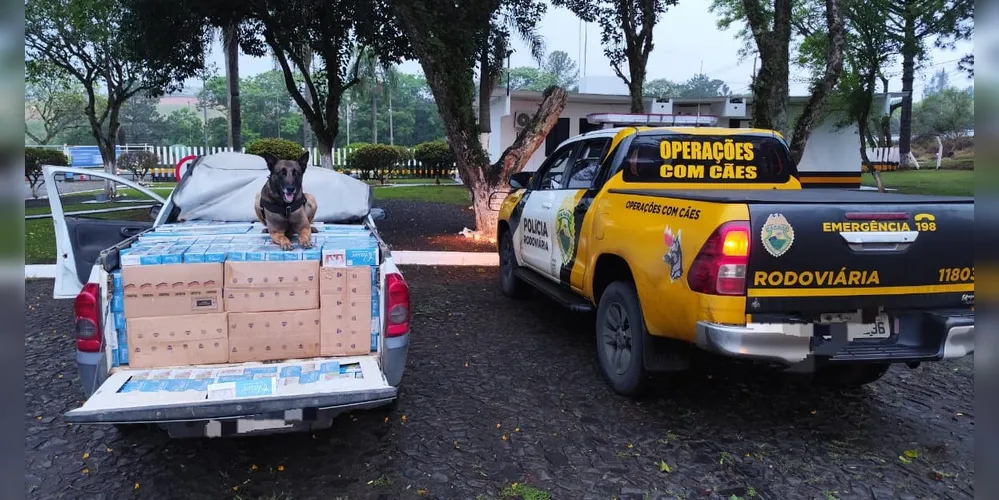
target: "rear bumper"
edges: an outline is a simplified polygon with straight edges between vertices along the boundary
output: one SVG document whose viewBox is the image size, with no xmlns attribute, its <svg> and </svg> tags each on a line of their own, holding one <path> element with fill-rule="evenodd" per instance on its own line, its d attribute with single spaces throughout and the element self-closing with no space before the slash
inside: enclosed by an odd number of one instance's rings
<svg viewBox="0 0 999 500">
<path fill-rule="evenodd" d="M 818 360 L 831 363 L 867 363 L 884 362 L 895 363 L 929 361 L 961 357 L 974 352 L 974 311 L 903 311 L 892 315 L 897 321 L 898 329 L 889 338 L 881 340 L 865 340 L 847 341 L 845 328 L 840 328 L 807 324 L 786 324 L 774 323 L 737 326 L 697 322 L 696 343 L 701 349 L 735 358 L 762 361 L 793 366 Z"/>
</svg>

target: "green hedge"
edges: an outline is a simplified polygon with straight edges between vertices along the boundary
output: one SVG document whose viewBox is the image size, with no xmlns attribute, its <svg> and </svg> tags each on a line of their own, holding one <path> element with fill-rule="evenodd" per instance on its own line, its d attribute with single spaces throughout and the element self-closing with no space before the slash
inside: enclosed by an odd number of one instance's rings
<svg viewBox="0 0 999 500">
<path fill-rule="evenodd" d="M 69 166 L 69 158 L 60 150 L 49 148 L 25 147 L 24 151 L 25 157 L 25 165 L 26 171 L 30 169 L 40 169 L 42 165 L 65 166 Z"/>
<path fill-rule="evenodd" d="M 122 154 L 118 157 L 117 164 L 118 168 L 130 172 L 137 180 L 142 181 L 147 174 L 154 168 L 159 167 L 159 160 L 156 154 L 150 151 L 129 151 Z"/>
<path fill-rule="evenodd" d="M 285 160 L 297 160 L 305 151 L 303 147 L 292 141 L 284 139 L 274 138 L 265 138 L 254 141 L 246 149 L 246 153 L 260 156 L 266 153 Z"/>
<path fill-rule="evenodd" d="M 413 151 L 413 158 L 420 163 L 421 168 L 427 170 L 432 177 L 438 178 L 447 176 L 453 167 L 455 160 L 447 142 L 443 141 L 433 141 L 422 143 L 416 146 Z"/>
<path fill-rule="evenodd" d="M 348 168 L 358 171 L 361 178 L 366 180 L 372 178 L 385 179 L 391 171 L 404 157 L 408 152 L 403 152 L 404 148 L 381 144 L 368 144 L 359 147 L 348 154 Z"/>
</svg>

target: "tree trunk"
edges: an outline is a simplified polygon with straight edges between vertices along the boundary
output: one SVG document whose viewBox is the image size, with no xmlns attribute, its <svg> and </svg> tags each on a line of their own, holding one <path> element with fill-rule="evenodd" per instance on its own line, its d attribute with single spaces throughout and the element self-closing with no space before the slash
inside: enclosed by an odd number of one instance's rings
<svg viewBox="0 0 999 500">
<path fill-rule="evenodd" d="M 372 131 L 372 144 L 378 144 L 377 131 L 377 94 L 373 92 L 372 97 L 372 121 L 371 125 Z"/>
<path fill-rule="evenodd" d="M 563 88 L 553 86 L 546 89 L 543 99 L 529 124 L 520 131 L 512 144 L 503 153 L 495 165 L 498 169 L 501 182 L 506 183 L 510 175 L 521 171 L 534 153 L 546 139 L 547 135 L 557 123 L 560 116 L 565 107 L 568 95 Z"/>
<path fill-rule="evenodd" d="M 318 147 L 320 160 L 319 163 L 320 167 L 333 170 L 333 157 L 332 153 L 333 149 L 333 140 L 324 141 L 323 138 L 317 137 L 318 141 Z"/>
<path fill-rule="evenodd" d="M 495 80 L 491 77 L 495 72 L 489 63 L 489 54 L 488 45 L 481 50 L 479 65 L 480 71 L 478 101 L 478 122 L 479 140 L 482 148 L 488 155 L 491 130 L 491 111 L 490 107 L 491 95 Z"/>
<path fill-rule="evenodd" d="M 899 148 L 900 167 L 907 167 L 911 164 L 907 161 L 911 147 L 912 113 L 913 98 L 912 94 L 915 74 L 915 61 L 919 51 L 919 42 L 916 38 L 916 21 L 910 1 L 906 0 L 906 18 L 904 22 L 903 38 L 901 51 L 902 55 L 902 89 L 903 95 L 901 105 Z"/>
<path fill-rule="evenodd" d="M 636 76 L 632 75 L 629 86 L 630 102 L 631 113 L 645 113 L 643 91 L 643 81 L 636 80 Z"/>
<path fill-rule="evenodd" d="M 311 125 L 307 119 L 303 122 L 303 143 L 306 150 L 311 152 L 313 145 L 313 134 Z M 306 87 L 302 93 L 305 100 L 310 107 L 313 105 L 312 94 Z M 311 63 L 313 58 L 313 54 L 311 50 L 307 50 L 305 55 L 306 67 L 311 69 Z"/>
<path fill-rule="evenodd" d="M 767 27 L 767 18 L 758 0 L 743 0 L 743 5 L 747 13 L 747 19 L 753 32 L 760 58 L 760 68 L 752 84 L 753 108 L 752 115 L 753 127 L 775 130 L 783 134 L 789 133 L 787 110 L 789 95 L 789 66 L 792 0 L 774 0 L 773 29 Z"/>
<path fill-rule="evenodd" d="M 790 146 L 791 153 L 796 165 L 801 161 L 809 137 L 815 124 L 821 115 L 823 107 L 828 96 L 832 91 L 842 72 L 843 62 L 844 26 L 839 0 L 826 0 L 826 21 L 829 39 L 825 71 L 821 80 L 812 89 L 812 93 L 796 123 Z M 866 129 L 866 122 L 869 112 L 864 113 L 864 129 Z M 866 90 L 873 93 L 873 83 Z"/>
<path fill-rule="evenodd" d="M 241 118 L 239 88 L 240 87 L 238 58 L 239 54 L 238 33 L 238 21 L 232 21 L 224 28 L 223 37 L 228 95 L 229 146 L 236 152 L 240 152 L 242 148 L 241 135 Z"/>
</svg>

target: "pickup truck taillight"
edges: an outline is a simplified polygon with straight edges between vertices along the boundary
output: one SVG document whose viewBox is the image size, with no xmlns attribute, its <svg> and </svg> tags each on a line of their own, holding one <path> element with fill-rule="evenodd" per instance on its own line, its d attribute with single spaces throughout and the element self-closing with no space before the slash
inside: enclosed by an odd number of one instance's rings
<svg viewBox="0 0 999 500">
<path fill-rule="evenodd" d="M 743 295 L 746 290 L 746 280 L 751 236 L 749 221 L 730 221 L 719 226 L 709 237 L 700 251 L 695 257 L 688 273 L 688 284 L 691 290 L 702 293 L 717 295 Z"/>
<path fill-rule="evenodd" d="M 74 300 L 75 332 L 77 348 L 83 352 L 100 352 L 103 341 L 100 319 L 100 286 L 95 283 L 87 283 Z"/>
<path fill-rule="evenodd" d="M 401 274 L 396 273 L 386 274 L 386 309 L 387 313 L 386 318 L 386 337 L 394 337 L 406 334 L 410 329 L 410 297 L 408 285 Z"/>
</svg>

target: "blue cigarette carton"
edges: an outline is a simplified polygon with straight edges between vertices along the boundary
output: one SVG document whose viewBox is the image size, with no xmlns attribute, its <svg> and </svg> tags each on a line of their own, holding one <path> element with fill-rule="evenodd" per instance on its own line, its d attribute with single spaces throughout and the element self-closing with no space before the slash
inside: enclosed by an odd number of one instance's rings
<svg viewBox="0 0 999 500">
<path fill-rule="evenodd" d="M 204 245 L 210 245 L 214 243 L 216 238 L 215 236 L 201 236 L 196 239 L 195 244 Z"/>
<path fill-rule="evenodd" d="M 258 245 L 250 248 L 245 253 L 245 261 L 251 262 L 256 262 L 265 261 L 267 254 L 267 246 Z"/>
<path fill-rule="evenodd" d="M 320 246 L 315 246 L 310 249 L 306 249 L 302 250 L 302 260 L 307 260 L 320 261 L 322 254 L 322 250 Z"/>
<path fill-rule="evenodd" d="M 119 362 L 122 364 L 128 364 L 129 360 L 129 351 L 127 339 L 127 334 L 125 328 L 117 331 L 118 338 L 118 342 Z"/>
<path fill-rule="evenodd" d="M 226 260 L 231 261 L 236 261 L 241 262 L 246 260 L 246 255 L 247 251 L 245 247 L 241 245 L 228 245 L 226 252 Z"/>
<path fill-rule="evenodd" d="M 203 254 L 203 261 L 207 263 L 220 263 L 225 261 L 227 251 L 227 247 L 224 245 L 212 245 L 207 248 Z"/>
<path fill-rule="evenodd" d="M 113 292 L 110 306 L 112 313 L 124 313 L 123 300 L 123 292 L 118 292 Z"/>
<path fill-rule="evenodd" d="M 113 291 L 117 292 L 119 291 L 123 291 L 123 287 L 122 274 L 120 270 L 111 272 L 112 278 L 112 287 Z"/>
<path fill-rule="evenodd" d="M 209 247 L 208 245 L 193 244 L 185 252 L 183 257 L 184 263 L 205 263 L 205 253 Z"/>
<path fill-rule="evenodd" d="M 178 264 L 183 263 L 184 252 L 188 249 L 188 245 L 180 243 L 177 243 L 166 249 L 164 251 L 161 256 L 161 264 Z"/>
<path fill-rule="evenodd" d="M 126 321 L 123 312 L 113 312 L 113 318 L 115 329 L 120 332 L 125 331 L 126 327 Z"/>
</svg>

